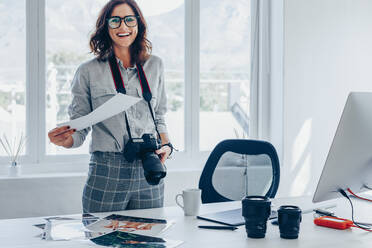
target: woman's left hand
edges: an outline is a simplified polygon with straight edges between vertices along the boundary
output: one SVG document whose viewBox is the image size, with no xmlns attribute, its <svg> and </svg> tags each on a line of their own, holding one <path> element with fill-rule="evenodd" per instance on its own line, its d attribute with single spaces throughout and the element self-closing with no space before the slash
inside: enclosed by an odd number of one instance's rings
<svg viewBox="0 0 372 248">
<path fill-rule="evenodd" d="M 169 155 L 171 152 L 171 148 L 168 146 L 164 146 L 154 152 L 160 156 L 160 162 L 164 164 L 166 159 L 167 159 Z"/>
</svg>

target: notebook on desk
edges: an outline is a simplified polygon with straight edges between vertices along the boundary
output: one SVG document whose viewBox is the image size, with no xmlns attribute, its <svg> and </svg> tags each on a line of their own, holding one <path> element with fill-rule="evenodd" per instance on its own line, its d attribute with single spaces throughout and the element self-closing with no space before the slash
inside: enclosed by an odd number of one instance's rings
<svg viewBox="0 0 372 248">
<path fill-rule="evenodd" d="M 242 215 L 242 210 L 243 209 L 240 208 L 236 209 L 206 214 L 198 216 L 196 217 L 200 219 L 217 223 L 232 226 L 237 226 L 244 225 L 245 223 L 244 217 Z M 270 215 L 269 219 L 272 219 L 277 218 L 277 212 L 275 211 L 271 211 L 271 215 Z"/>
</svg>

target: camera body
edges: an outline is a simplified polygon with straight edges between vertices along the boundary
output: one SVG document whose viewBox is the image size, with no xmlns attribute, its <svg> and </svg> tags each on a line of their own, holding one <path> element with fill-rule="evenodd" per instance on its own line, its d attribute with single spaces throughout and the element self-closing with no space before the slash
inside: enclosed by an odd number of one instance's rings
<svg viewBox="0 0 372 248">
<path fill-rule="evenodd" d="M 160 142 L 155 138 L 153 134 L 143 134 L 141 138 L 131 138 L 127 143 L 124 148 L 124 155 L 125 159 L 129 162 L 133 162 L 137 158 L 141 159 L 143 164 L 144 174 L 147 182 L 151 185 L 155 185 L 159 184 L 160 180 L 166 176 L 166 168 L 161 162 L 158 155 L 154 151 L 161 148 Z"/>
</svg>

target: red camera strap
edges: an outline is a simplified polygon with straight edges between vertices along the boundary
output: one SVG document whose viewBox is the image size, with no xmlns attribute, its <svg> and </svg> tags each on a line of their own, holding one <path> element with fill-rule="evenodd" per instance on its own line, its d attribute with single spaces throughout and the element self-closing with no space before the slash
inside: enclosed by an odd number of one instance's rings
<svg viewBox="0 0 372 248">
<path fill-rule="evenodd" d="M 159 134 L 155 120 L 155 118 L 152 107 L 150 102 L 152 98 L 152 94 L 144 71 L 142 66 L 138 62 L 136 65 L 138 76 L 140 83 L 143 97 L 148 104 L 149 109 L 155 126 L 155 128 L 159 138 L 160 138 L 160 134 Z M 118 93 L 126 94 L 126 91 L 123 79 L 115 56 L 113 52 L 109 57 L 109 63 L 116 90 L 117 90 Z M 132 137 L 126 112 L 125 111 L 125 116 L 127 129 L 130 140 Z"/>
</svg>

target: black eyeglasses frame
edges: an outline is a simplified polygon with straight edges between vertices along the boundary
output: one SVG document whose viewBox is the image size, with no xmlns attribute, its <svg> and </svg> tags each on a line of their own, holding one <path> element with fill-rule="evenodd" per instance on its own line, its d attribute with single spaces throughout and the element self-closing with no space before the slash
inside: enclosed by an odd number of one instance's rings
<svg viewBox="0 0 372 248">
<path fill-rule="evenodd" d="M 117 16 L 112 16 L 108 18 L 107 19 L 108 26 L 112 29 L 116 29 L 120 27 L 123 20 L 125 24 L 128 27 L 134 27 L 138 25 L 138 20 L 139 16 L 137 15 L 128 15 L 123 17 Z M 120 22 L 118 27 L 114 28 L 111 27 L 109 23 L 110 19 L 112 19 L 113 18 L 120 18 Z M 136 25 L 133 26 L 129 26 L 126 21 L 126 17 L 127 18 L 129 17 L 133 17 L 137 19 Z"/>
</svg>

